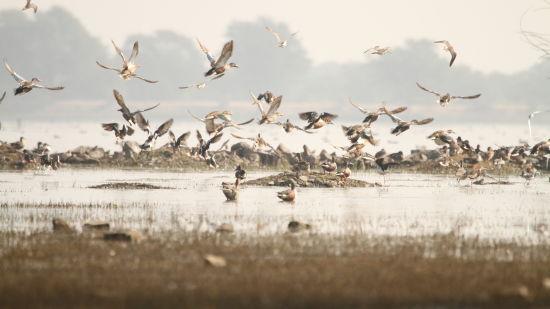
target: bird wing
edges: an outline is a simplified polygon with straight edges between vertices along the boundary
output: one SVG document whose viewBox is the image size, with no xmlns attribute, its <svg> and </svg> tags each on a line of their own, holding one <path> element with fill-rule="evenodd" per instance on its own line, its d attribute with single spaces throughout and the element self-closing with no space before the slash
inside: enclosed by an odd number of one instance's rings
<svg viewBox="0 0 550 309">
<path fill-rule="evenodd" d="M 175 144 L 176 142 L 176 138 L 174 133 L 173 133 L 170 129 L 168 133 L 169 135 L 169 140 L 173 143 Z"/>
<path fill-rule="evenodd" d="M 438 96 L 440 96 L 442 95 L 434 91 L 432 91 L 422 86 L 417 82 L 416 85 L 421 89 L 425 91 L 429 92 Z"/>
<path fill-rule="evenodd" d="M 201 50 L 206 54 L 207 58 L 210 63 L 211 67 L 214 67 L 216 62 L 215 58 L 212 55 L 206 47 L 202 44 L 198 38 L 196 39 L 199 45 Z"/>
<path fill-rule="evenodd" d="M 105 69 L 112 70 L 117 71 L 115 72 L 121 73 L 122 70 L 120 69 L 112 68 L 102 64 L 100 62 L 96 61 L 96 64 L 101 67 Z"/>
<path fill-rule="evenodd" d="M 149 132 L 149 125 L 148 121 L 143 117 L 143 115 L 139 112 L 135 114 L 136 123 L 141 130 L 145 132 Z"/>
<path fill-rule="evenodd" d="M 129 109 L 127 107 L 124 100 L 122 95 L 116 90 L 113 90 L 113 93 L 116 100 L 118 104 L 121 108 L 122 109 L 122 113 L 126 115 L 131 115 L 131 113 Z"/>
<path fill-rule="evenodd" d="M 155 134 L 159 137 L 160 137 L 167 133 L 173 123 L 173 119 L 169 119 L 160 126 L 158 128 L 155 132 Z"/>
<path fill-rule="evenodd" d="M 360 111 L 365 114 L 369 113 L 368 112 L 367 110 L 355 104 L 350 100 L 352 99 L 347 100 L 349 101 L 349 103 Z"/>
<path fill-rule="evenodd" d="M 103 123 L 102 126 L 103 129 L 107 131 L 112 131 L 119 125 L 116 123 Z"/>
<path fill-rule="evenodd" d="M 138 41 L 136 41 L 133 46 L 132 52 L 130 57 L 128 61 L 130 62 L 134 61 L 137 56 L 138 56 L 139 52 L 139 46 Z"/>
<path fill-rule="evenodd" d="M 198 130 L 196 130 L 196 137 L 199 142 L 200 146 L 201 144 L 201 147 L 204 141 L 202 137 L 202 136 Z"/>
<path fill-rule="evenodd" d="M 314 118 L 318 117 L 318 113 L 316 112 L 303 112 L 305 113 L 300 113 L 298 114 L 300 119 L 305 120 L 309 122 Z"/>
<path fill-rule="evenodd" d="M 179 136 L 176 141 L 176 144 L 181 145 L 181 144 L 186 142 L 189 138 L 192 132 L 188 131 Z"/>
<path fill-rule="evenodd" d="M 450 62 L 449 67 L 451 67 L 455 60 L 457 56 L 457 54 L 454 50 L 454 48 L 452 48 L 452 46 L 449 48 L 448 49 L 449 53 L 451 54 L 451 58 Z"/>
<path fill-rule="evenodd" d="M 395 109 L 388 112 L 390 114 L 395 114 L 400 113 L 408 109 L 406 108 L 408 107 L 399 107 Z"/>
<path fill-rule="evenodd" d="M 1 104 L 4 99 L 6 95 L 6 91 L 5 90 L 3 94 L 1 98 L 0 96 L 0 102 Z"/>
<path fill-rule="evenodd" d="M 269 110 L 268 108 L 267 115 L 268 117 L 273 115 L 279 108 L 281 104 L 282 100 L 282 96 L 277 96 L 279 97 L 275 98 L 273 102 L 269 105 Z"/>
<path fill-rule="evenodd" d="M 465 99 L 473 99 L 478 98 L 482 95 L 480 94 L 475 94 L 477 95 L 467 96 L 451 96 L 452 99 L 458 98 Z"/>
<path fill-rule="evenodd" d="M 202 121 L 200 122 L 205 122 L 205 119 L 204 118 L 200 118 L 191 113 L 189 109 L 187 109 L 188 113 L 194 118 L 197 120 Z"/>
<path fill-rule="evenodd" d="M 224 133 L 217 133 L 215 136 L 210 139 L 207 143 L 208 145 L 213 144 L 217 142 L 222 138 L 223 134 Z"/>
<path fill-rule="evenodd" d="M 386 115 L 395 123 L 399 123 L 397 124 L 404 122 L 402 119 L 390 113 L 385 113 L 385 115 Z"/>
<path fill-rule="evenodd" d="M 243 139 L 252 140 L 254 139 L 239 136 L 232 133 L 231 134 L 232 136 L 238 139 Z"/>
<path fill-rule="evenodd" d="M 279 44 L 280 42 L 281 44 L 282 40 L 278 32 L 269 27 L 266 27 L 267 30 L 273 34 Z"/>
<path fill-rule="evenodd" d="M 35 84 L 31 87 L 35 88 L 51 90 L 62 90 L 65 88 L 61 86 L 57 87 L 47 87 L 39 84 Z"/>
<path fill-rule="evenodd" d="M 132 74 L 132 77 L 137 78 L 146 82 L 151 83 L 157 83 L 158 81 L 149 80 L 142 77 L 136 74 Z"/>
<path fill-rule="evenodd" d="M 217 60 L 214 65 L 215 68 L 219 68 L 225 65 L 229 58 L 231 57 L 233 48 L 233 41 L 230 41 L 226 43 L 223 48 L 220 56 Z"/>
<path fill-rule="evenodd" d="M 114 45 L 115 50 L 119 55 L 122 59 L 124 63 L 125 64 L 129 62 L 127 61 L 125 56 L 121 49 L 119 48 L 113 40 L 111 40 L 113 47 Z"/>
<path fill-rule="evenodd" d="M 127 127 L 127 135 L 129 136 L 133 135 L 135 131 L 132 127 L 128 126 Z"/>
<path fill-rule="evenodd" d="M 249 124 L 254 121 L 254 118 L 251 119 L 241 123 L 236 124 L 239 126 L 240 126 Z"/>
<path fill-rule="evenodd" d="M 21 76 L 14 71 L 8 64 L 4 59 L 4 66 L 6 69 L 18 83 L 22 82 L 27 80 Z"/>
<path fill-rule="evenodd" d="M 250 91 L 250 94 L 253 99 L 253 104 L 256 104 L 258 107 L 260 111 L 261 115 L 262 118 L 267 116 L 265 115 L 267 115 L 264 110 L 261 103 L 258 98 L 254 95 L 252 91 Z"/>
<path fill-rule="evenodd" d="M 338 116 L 338 115 L 325 112 L 323 112 L 320 116 L 321 119 L 325 121 L 331 121 L 337 118 Z"/>
<path fill-rule="evenodd" d="M 424 119 L 420 121 L 418 121 L 415 123 L 418 125 L 423 125 L 431 123 L 434 119 L 435 118 L 426 118 L 428 119 Z"/>
<path fill-rule="evenodd" d="M 157 103 L 157 104 L 151 107 L 147 108 L 143 110 L 138 110 L 132 113 L 133 114 L 137 113 L 138 112 L 145 112 L 153 109 L 159 106 L 160 104 L 161 103 Z"/>
</svg>

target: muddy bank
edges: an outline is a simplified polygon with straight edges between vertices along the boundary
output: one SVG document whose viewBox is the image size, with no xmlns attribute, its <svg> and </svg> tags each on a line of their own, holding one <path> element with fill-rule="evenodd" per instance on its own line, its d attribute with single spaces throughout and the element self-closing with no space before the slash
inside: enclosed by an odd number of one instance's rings
<svg viewBox="0 0 550 309">
<path fill-rule="evenodd" d="M 136 183 L 120 182 L 118 183 L 107 183 L 93 186 L 89 186 L 88 188 L 95 189 L 100 189 L 123 190 L 128 190 L 157 189 L 173 189 L 175 188 L 158 186 L 154 185 L 145 183 Z"/>
<path fill-rule="evenodd" d="M 299 174 L 292 172 L 285 172 L 244 182 L 243 185 L 268 186 L 288 186 L 291 181 L 294 181 L 298 187 L 318 187 L 325 188 L 348 187 L 372 187 L 381 186 L 381 184 L 375 183 L 371 183 L 364 181 L 350 178 L 345 181 L 341 178 L 336 176 L 335 174 L 312 172 L 305 174 Z"/>
</svg>

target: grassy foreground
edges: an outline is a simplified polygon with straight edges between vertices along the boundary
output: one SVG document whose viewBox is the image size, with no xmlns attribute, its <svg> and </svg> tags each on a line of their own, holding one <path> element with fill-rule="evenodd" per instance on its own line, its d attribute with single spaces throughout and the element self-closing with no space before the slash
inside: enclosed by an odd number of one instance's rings
<svg viewBox="0 0 550 309">
<path fill-rule="evenodd" d="M 273 235 L 203 232 L 179 232 L 151 235 L 139 242 L 104 241 L 100 234 L 63 234 L 47 232 L 28 235 L 16 233 L 0 233 L 0 307 L 186 307 L 195 308 L 228 307 L 412 307 L 545 307 L 550 306 L 550 282 L 545 282 L 545 278 L 550 278 L 550 245 L 525 246 L 516 244 L 488 242 L 449 235 L 437 235 L 422 237 L 375 237 L 365 234 L 334 236 L 317 234 L 313 231 Z M 205 265 L 204 257 L 207 253 L 222 256 L 228 262 L 224 268 Z"/>
</svg>

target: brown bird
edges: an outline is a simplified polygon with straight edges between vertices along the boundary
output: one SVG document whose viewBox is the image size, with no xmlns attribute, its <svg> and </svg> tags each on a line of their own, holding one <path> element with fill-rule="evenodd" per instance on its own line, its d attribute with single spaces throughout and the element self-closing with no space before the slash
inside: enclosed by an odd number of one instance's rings
<svg viewBox="0 0 550 309">
<path fill-rule="evenodd" d="M 329 173 L 334 171 L 337 170 L 337 164 L 335 160 L 335 156 L 333 154 L 331 161 L 329 162 L 324 162 L 320 165 L 323 170 L 324 174 L 326 172 L 330 172 Z"/>
<path fill-rule="evenodd" d="M 118 124 L 120 123 L 104 123 L 103 125 L 102 123 L 102 128 L 107 131 L 113 131 L 116 137 L 121 140 L 124 140 L 125 137 L 133 135 L 134 131 L 134 129 L 129 126 Z"/>
<path fill-rule="evenodd" d="M 283 201 L 287 202 L 291 202 L 295 200 L 297 193 L 295 187 L 296 187 L 296 183 L 292 180 L 290 180 L 290 189 L 285 190 L 277 193 L 277 197 Z"/>
<path fill-rule="evenodd" d="M 19 87 L 14 89 L 14 95 L 22 95 L 29 92 L 34 88 L 44 89 L 51 90 L 61 90 L 65 87 L 54 87 L 52 88 L 43 86 L 37 83 L 43 81 L 38 78 L 34 77 L 29 81 L 24 78 L 18 74 L 9 66 L 4 59 L 4 66 L 6 69 L 19 84 Z"/>
<path fill-rule="evenodd" d="M 129 110 L 125 102 L 123 97 L 117 90 L 113 90 L 113 93 L 115 98 L 117 102 L 120 107 L 121 108 L 117 110 L 122 113 L 123 118 L 127 121 L 132 125 L 136 125 L 136 120 L 135 118 L 136 114 L 151 110 L 159 106 L 161 104 L 159 103 L 152 107 L 143 110 L 139 110 L 132 112 Z"/>
<path fill-rule="evenodd" d="M 290 133 L 295 129 L 302 131 L 309 134 L 313 134 L 314 132 L 309 131 L 302 128 L 290 122 L 288 118 L 286 121 L 287 122 L 273 122 L 269 124 L 271 124 L 278 125 L 282 127 L 286 133 Z"/>
<path fill-rule="evenodd" d="M 222 191 L 228 201 L 235 201 L 238 199 L 240 188 L 239 186 L 241 179 L 236 177 L 234 185 L 233 183 L 222 183 Z"/>
<path fill-rule="evenodd" d="M 105 69 L 112 70 L 118 72 L 120 77 L 125 80 L 128 80 L 132 78 L 137 78 L 149 83 L 157 83 L 158 81 L 149 80 L 142 77 L 134 73 L 139 66 L 139 65 L 134 62 L 139 52 L 139 45 L 137 40 L 134 44 L 132 51 L 131 56 L 127 59 L 121 49 L 116 45 L 114 41 L 111 40 L 112 44 L 114 47 L 118 55 L 122 58 L 123 64 L 122 69 L 118 69 L 109 67 L 100 63 L 100 62 L 96 61 L 97 65 Z"/>
<path fill-rule="evenodd" d="M 299 114 L 300 119 L 305 120 L 309 123 L 305 128 L 304 126 L 304 130 L 314 129 L 318 129 L 328 124 L 332 124 L 332 120 L 333 120 L 339 116 L 325 112 L 324 112 L 319 115 L 317 112 L 307 112 L 303 113 Z"/>
<path fill-rule="evenodd" d="M 174 133 L 171 130 L 167 133 L 169 133 L 170 142 L 172 147 L 175 149 L 177 149 L 181 147 L 182 146 L 187 146 L 187 142 L 192 132 L 188 131 L 180 135 L 177 139 Z"/>
<path fill-rule="evenodd" d="M 369 112 L 368 110 L 357 105 L 353 103 L 350 98 L 349 103 L 356 108 L 362 113 L 366 115 L 365 120 L 364 118 L 363 123 L 368 127 L 374 122 L 378 120 L 380 115 L 398 114 L 408 109 L 406 108 L 408 107 L 399 107 L 390 111 L 384 106 L 373 112 Z"/>
<path fill-rule="evenodd" d="M 243 139 L 252 141 L 254 144 L 253 149 L 257 149 L 261 150 L 267 147 L 274 151 L 275 153 L 279 152 L 271 145 L 261 137 L 260 133 L 255 137 L 242 137 L 231 133 L 232 136 L 239 139 Z"/>
<path fill-rule="evenodd" d="M 420 121 L 416 120 L 413 120 L 409 122 L 404 121 L 399 118 L 391 114 L 389 115 L 393 122 L 397 123 L 397 126 L 391 130 L 391 134 L 395 134 L 397 136 L 406 131 L 409 130 L 412 125 L 423 125 L 431 123 L 434 119 L 435 118 L 428 118 Z"/>
<path fill-rule="evenodd" d="M 421 89 L 425 91 L 436 95 L 439 99 L 438 98 L 438 103 L 443 107 L 444 107 L 453 99 L 459 98 L 462 99 L 474 99 L 479 98 L 482 94 L 478 94 L 470 96 L 452 96 L 450 93 L 442 94 L 436 92 L 428 89 L 422 86 L 417 82 L 416 85 Z"/>
<path fill-rule="evenodd" d="M 451 55 L 451 59 L 449 65 L 449 67 L 451 67 L 455 60 L 457 55 L 453 47 L 448 41 L 444 40 L 439 40 L 441 41 L 436 41 L 433 43 L 440 43 L 444 45 L 444 50 L 449 52 Z"/>
<path fill-rule="evenodd" d="M 36 15 L 38 8 L 39 7 L 35 4 L 30 1 L 32 0 L 27 0 L 26 4 L 23 8 L 22 10 L 33 9 L 33 10 Z"/>
<path fill-rule="evenodd" d="M 234 67 L 238 68 L 239 66 L 233 62 L 226 64 L 229 59 L 232 55 L 233 47 L 233 41 L 230 41 L 225 44 L 223 48 L 219 58 L 215 59 L 206 47 L 197 39 L 197 41 L 201 49 L 206 55 L 211 67 L 204 75 L 207 77 L 213 74 L 216 75 L 222 75 L 229 69 Z"/>
<path fill-rule="evenodd" d="M 229 111 L 214 111 L 209 113 L 203 118 L 198 117 L 193 114 L 188 110 L 188 113 L 194 118 L 204 123 L 207 133 L 210 135 L 221 132 L 224 129 L 228 127 L 233 127 L 240 130 L 240 126 L 249 124 L 254 121 L 254 118 L 244 122 L 240 123 L 235 123 L 232 119 L 232 113 Z M 215 123 L 215 119 L 219 119 L 223 121 L 222 123 Z"/>
<path fill-rule="evenodd" d="M 269 103 L 269 107 L 267 111 L 265 111 L 260 100 L 259 100 L 251 91 L 250 94 L 254 102 L 258 107 L 260 111 L 261 117 L 262 118 L 258 121 L 260 125 L 266 123 L 268 124 L 274 122 L 279 116 L 283 115 L 277 111 L 281 105 L 282 97 L 283 96 L 279 96 L 275 98 Z"/>
<path fill-rule="evenodd" d="M 170 129 L 173 123 L 173 119 L 169 119 L 159 126 L 156 131 L 149 135 L 145 142 L 141 145 L 140 144 L 141 149 L 150 149 L 157 139 L 167 133 Z M 143 119 L 143 117 L 136 117 L 136 120 L 138 120 L 138 126 L 142 127 L 143 123 L 142 124 L 140 120 L 137 119 Z M 147 121 L 146 124 L 148 128 L 149 126 L 148 122 Z M 141 112 L 137 114 L 141 115 Z"/>
</svg>

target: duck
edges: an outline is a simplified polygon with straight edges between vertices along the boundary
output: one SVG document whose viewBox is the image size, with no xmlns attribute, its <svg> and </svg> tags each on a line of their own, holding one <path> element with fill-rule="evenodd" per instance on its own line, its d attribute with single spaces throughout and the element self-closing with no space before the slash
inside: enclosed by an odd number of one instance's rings
<svg viewBox="0 0 550 309">
<path fill-rule="evenodd" d="M 391 134 L 393 134 L 397 136 L 408 130 L 409 130 L 412 125 L 423 125 L 431 123 L 434 119 L 435 118 L 427 118 L 425 119 L 420 121 L 416 120 L 413 120 L 409 122 L 403 121 L 399 121 L 397 126 L 391 130 Z"/>
<path fill-rule="evenodd" d="M 241 180 L 240 178 L 236 178 L 234 184 L 230 183 L 222 183 L 222 191 L 228 201 L 236 201 L 238 198 L 240 189 L 239 186 Z"/>
<path fill-rule="evenodd" d="M 204 81 L 188 85 L 177 87 L 180 89 L 185 89 L 194 88 L 201 89 L 205 88 L 208 83 L 212 81 L 222 77 L 224 75 L 216 75 L 218 76 L 214 76 L 214 77 Z"/>
<path fill-rule="evenodd" d="M 114 123 L 102 123 L 102 128 L 107 131 L 113 131 L 115 135 L 116 138 L 120 140 L 124 140 L 125 137 L 133 135 L 135 130 L 131 127 L 124 124 Z"/>
<path fill-rule="evenodd" d="M 135 41 L 133 47 L 132 51 L 131 56 L 127 59 L 122 51 L 116 44 L 112 39 L 111 42 L 114 47 L 117 54 L 122 58 L 123 64 L 121 69 L 112 68 L 102 64 L 98 61 L 95 63 L 102 68 L 115 71 L 119 73 L 119 77 L 124 80 L 128 80 L 132 78 L 137 78 L 146 82 L 151 83 L 157 83 L 158 81 L 151 80 L 147 79 L 135 74 L 135 70 L 140 66 L 134 62 L 136 57 L 139 53 L 139 45 L 138 41 Z"/>
<path fill-rule="evenodd" d="M 350 170 L 351 164 L 348 160 L 345 164 L 345 165 L 344 169 L 339 172 L 336 173 L 336 176 L 344 181 L 344 184 L 347 184 L 348 178 L 350 177 L 351 173 L 351 168 Z"/>
<path fill-rule="evenodd" d="M 22 9 L 22 11 L 29 9 L 33 9 L 33 10 L 36 15 L 38 8 L 38 6 L 34 3 L 30 2 L 33 0 L 27 0 L 26 4 Z"/>
<path fill-rule="evenodd" d="M 46 153 L 40 157 L 40 163 L 43 168 L 57 170 L 60 166 L 61 165 L 60 156 L 58 155 L 53 156 L 48 153 Z"/>
<path fill-rule="evenodd" d="M 305 128 L 304 126 L 304 130 L 314 129 L 318 129 L 328 124 L 332 124 L 332 120 L 333 120 L 338 117 L 337 115 L 326 112 L 321 112 L 323 113 L 319 114 L 316 112 L 305 112 L 299 114 L 300 119 L 305 120 L 309 123 Z"/>
<path fill-rule="evenodd" d="M 290 133 L 295 129 L 296 129 L 309 134 L 313 134 L 314 132 L 307 130 L 304 129 L 294 124 L 288 119 L 284 122 L 272 122 L 269 124 L 277 125 L 281 126 L 286 133 Z"/>
<path fill-rule="evenodd" d="M 288 39 L 283 40 L 278 32 L 267 26 L 266 25 L 266 30 L 273 34 L 277 42 L 277 46 L 281 48 L 284 48 L 288 46 Z M 297 33 L 297 32 L 291 34 L 291 37 L 294 37 Z"/>
<path fill-rule="evenodd" d="M 168 133 L 169 135 L 170 143 L 173 149 L 178 149 L 182 146 L 187 146 L 187 142 L 191 134 L 190 130 L 182 134 L 181 134 L 177 139 L 175 134 L 174 134 L 170 129 Z"/>
<path fill-rule="evenodd" d="M 16 150 L 20 150 L 24 149 L 25 146 L 24 137 L 20 137 L 19 141 L 11 143 L 10 144 L 11 147 Z"/>
<path fill-rule="evenodd" d="M 141 145 L 140 146 L 141 149 L 146 150 L 151 148 L 154 144 L 158 138 L 162 136 L 168 132 L 173 123 L 173 119 L 170 119 L 161 124 L 151 135 L 148 122 L 146 122 L 147 131 L 149 135 L 145 142 Z M 139 125 L 141 129 L 144 124 L 139 120 L 138 120 L 138 127 Z M 136 120 L 138 119 L 143 119 L 143 117 L 137 117 Z M 141 115 L 141 113 L 138 114 Z"/>
<path fill-rule="evenodd" d="M 232 68 L 237 68 L 239 67 L 235 62 L 227 63 L 227 62 L 232 55 L 233 47 L 233 40 L 228 42 L 224 45 L 221 53 L 219 58 L 215 59 L 206 47 L 197 39 L 200 48 L 206 55 L 211 67 L 204 75 L 206 77 L 213 75 L 220 76 L 220 77 L 224 75 L 226 71 Z"/>
<path fill-rule="evenodd" d="M 264 100 L 266 103 L 271 104 L 276 97 L 271 91 L 267 90 L 265 92 L 260 94 L 257 96 L 257 100 L 262 101 L 260 100 Z"/>
<path fill-rule="evenodd" d="M 323 170 L 323 173 L 329 172 L 329 173 L 333 172 L 337 170 L 337 164 L 335 160 L 335 156 L 333 155 L 330 162 L 324 162 L 320 165 Z"/>
<path fill-rule="evenodd" d="M 299 174 L 302 172 L 310 173 L 310 169 L 311 167 L 310 163 L 304 160 L 303 161 L 302 153 L 296 153 L 294 154 L 296 161 L 296 162 L 292 164 L 291 169 L 294 172 Z"/>
<path fill-rule="evenodd" d="M 389 45 L 388 47 L 381 47 L 377 45 L 364 51 L 363 54 L 365 54 L 369 52 L 369 51 L 373 51 L 369 54 L 376 54 L 381 56 L 386 54 L 391 53 Z"/>
<path fill-rule="evenodd" d="M 139 110 L 132 112 L 129 109 L 126 104 L 122 95 L 115 89 L 114 88 L 113 93 L 113 94 L 117 103 L 120 107 L 121 108 L 117 110 L 122 113 L 123 118 L 131 125 L 135 125 L 136 123 L 135 115 L 144 112 L 149 111 L 159 106 L 161 104 L 159 103 L 153 106 L 143 110 Z"/>
<path fill-rule="evenodd" d="M 42 82 L 38 77 L 34 77 L 29 81 L 15 72 L 4 59 L 4 66 L 6 69 L 19 84 L 19 86 L 14 89 L 14 95 L 16 96 L 25 94 L 29 92 L 34 88 L 52 90 L 56 91 L 65 89 L 63 87 L 46 87 L 37 83 Z"/>
<path fill-rule="evenodd" d="M 400 113 L 408 109 L 408 108 L 404 106 L 396 108 L 392 110 L 388 110 L 385 106 L 381 107 L 375 111 L 374 112 L 370 112 L 366 109 L 354 103 L 349 98 L 348 102 L 362 113 L 366 115 L 366 116 L 363 121 L 364 124 L 368 127 L 370 127 L 372 123 L 373 123 L 378 120 L 380 115 L 392 115 Z"/>
<path fill-rule="evenodd" d="M 532 164 L 528 164 L 523 169 L 520 175 L 520 177 L 525 178 L 528 184 L 532 179 L 534 179 L 537 174 L 539 174 L 539 173 L 535 167 L 534 168 Z"/>
<path fill-rule="evenodd" d="M 449 93 L 443 94 L 438 93 L 434 91 L 428 89 L 424 87 L 417 82 L 416 84 L 420 89 L 430 93 L 435 94 L 438 98 L 438 102 L 440 106 L 444 107 L 448 105 L 452 99 L 460 98 L 461 99 L 475 99 L 480 97 L 481 95 L 480 93 L 478 94 L 473 95 L 469 96 L 454 96 Z"/>
<path fill-rule="evenodd" d="M 281 104 L 283 96 L 279 96 L 271 100 L 268 110 L 266 112 L 263 108 L 261 102 L 251 91 L 250 94 L 254 102 L 258 107 L 260 111 L 261 118 L 259 121 L 259 125 L 266 123 L 268 124 L 274 122 L 278 117 L 284 115 L 277 111 Z"/>
<path fill-rule="evenodd" d="M 451 67 L 454 62 L 456 58 L 457 54 L 455 51 L 453 46 L 446 40 L 438 40 L 440 41 L 436 41 L 433 43 L 443 44 L 444 47 L 443 48 L 444 50 L 449 52 L 451 56 L 451 61 L 450 59 L 449 67 Z"/>
<path fill-rule="evenodd" d="M 235 171 L 235 178 L 242 180 L 246 179 L 246 171 L 243 169 L 242 169 L 240 165 L 237 165 L 234 171 Z"/>
<path fill-rule="evenodd" d="M 270 148 L 273 152 L 278 153 L 278 151 L 264 139 L 262 138 L 260 133 L 255 137 L 242 137 L 231 133 L 232 136 L 238 139 L 243 139 L 252 141 L 254 143 L 253 148 L 254 149 L 263 150 L 261 149 L 267 148 L 265 147 Z"/>
<path fill-rule="evenodd" d="M 449 130 L 438 130 L 429 135 L 427 138 L 433 140 L 436 144 L 440 146 L 445 145 L 449 145 L 454 142 L 454 140 L 452 136 L 449 135 L 456 133 L 451 129 L 447 129 Z"/>
<path fill-rule="evenodd" d="M 253 122 L 254 118 L 251 119 L 242 123 L 237 123 L 232 120 L 232 113 L 226 110 L 222 111 L 214 111 L 209 113 L 203 118 L 198 117 L 193 114 L 188 110 L 187 110 L 190 115 L 197 120 L 202 122 L 205 124 L 205 128 L 208 134 L 211 135 L 216 134 L 220 132 L 224 129 L 228 127 L 233 127 L 240 130 L 240 126 L 246 125 Z M 215 123 L 216 119 L 222 120 L 222 123 Z"/>
<path fill-rule="evenodd" d="M 199 156 L 206 160 L 207 165 L 213 165 L 213 167 L 217 167 L 217 165 L 213 157 L 208 150 L 212 144 L 217 143 L 222 138 L 223 134 L 224 133 L 218 133 L 211 138 L 207 140 L 204 139 L 198 130 L 196 130 L 196 136 L 199 144 L 198 147 L 198 152 Z"/>
<path fill-rule="evenodd" d="M 290 189 L 278 192 L 277 195 L 278 198 L 285 202 L 291 202 L 295 200 L 297 194 L 296 189 L 296 185 L 295 181 L 291 180 L 290 181 Z"/>
</svg>

